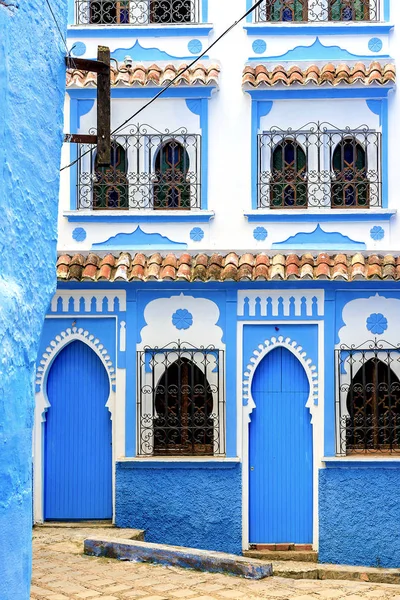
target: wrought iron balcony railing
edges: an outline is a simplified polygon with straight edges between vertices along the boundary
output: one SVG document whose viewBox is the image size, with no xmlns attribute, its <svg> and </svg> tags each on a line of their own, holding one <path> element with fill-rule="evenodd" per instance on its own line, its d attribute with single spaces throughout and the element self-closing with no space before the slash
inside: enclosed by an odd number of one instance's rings
<svg viewBox="0 0 400 600">
<path fill-rule="evenodd" d="M 173 342 L 164 348 L 147 348 L 138 352 L 137 359 L 138 380 L 137 403 L 137 435 L 139 455 L 224 455 L 225 451 L 224 425 L 225 421 L 225 408 L 223 375 L 224 369 L 224 352 L 213 347 L 197 348 L 188 343 Z M 188 311 L 183 311 L 175 319 L 188 320 L 192 318 Z"/>
<path fill-rule="evenodd" d="M 256 9 L 255 22 L 291 22 L 352 21 L 379 21 L 380 17 L 380 0 L 266 0 Z"/>
<path fill-rule="evenodd" d="M 283 130 L 277 127 L 258 135 L 258 207 L 276 209 L 336 208 L 363 209 L 381 206 L 381 134 L 364 125 L 354 129 L 349 128 L 339 129 L 328 123 L 309 123 L 298 130 Z"/>
<path fill-rule="evenodd" d="M 161 25 L 168 24 L 187 24 L 200 22 L 200 9 L 199 0 L 76 0 L 76 23 L 83 25 L 87 24 L 104 25 L 132 25 L 137 26 L 153 24 Z"/>
<path fill-rule="evenodd" d="M 130 128 L 129 132 L 113 136 L 111 167 L 98 167 L 96 160 L 96 146 L 84 144 L 78 144 L 77 195 L 77 208 L 99 210 L 147 209 L 160 210 L 188 210 L 200 207 L 201 189 L 200 179 L 201 157 L 201 135 L 191 134 L 184 128 L 171 132 L 167 130 L 162 133 L 146 125 L 138 125 Z"/>
<path fill-rule="evenodd" d="M 336 352 L 337 379 L 336 420 L 336 451 L 338 455 L 378 453 L 391 454 L 400 452 L 400 345 L 395 346 L 388 342 L 376 338 L 367 341 L 359 347 L 342 345 Z M 382 314 L 373 314 L 375 331 L 383 331 L 380 327 L 386 320 Z"/>
</svg>

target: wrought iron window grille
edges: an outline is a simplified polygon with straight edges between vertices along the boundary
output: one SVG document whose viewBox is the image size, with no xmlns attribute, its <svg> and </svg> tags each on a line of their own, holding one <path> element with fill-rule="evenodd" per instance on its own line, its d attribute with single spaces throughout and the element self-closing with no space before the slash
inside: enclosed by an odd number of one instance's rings
<svg viewBox="0 0 400 600">
<path fill-rule="evenodd" d="M 200 0 L 75 0 L 76 12 L 76 24 L 83 25 L 87 24 L 104 25 L 132 25 L 137 26 L 174 24 L 183 25 L 200 23 Z"/>
<path fill-rule="evenodd" d="M 221 456 L 225 454 L 224 352 L 212 346 L 197 348 L 188 343 L 178 341 L 161 348 L 153 348 L 147 347 L 137 353 L 138 388 L 137 393 L 137 427 L 138 455 L 145 456 Z"/>
<path fill-rule="evenodd" d="M 358 347 L 342 345 L 335 351 L 337 375 L 336 420 L 336 449 L 337 455 L 378 453 L 383 454 L 400 453 L 400 344 L 395 346 L 383 340 L 375 338 L 364 343 Z"/>
<path fill-rule="evenodd" d="M 298 130 L 275 127 L 258 135 L 258 208 L 282 209 L 331 208 L 367 209 L 381 206 L 381 171 L 381 134 L 363 125 L 354 129 L 347 127 L 340 129 L 327 122 L 308 123 Z"/>
<path fill-rule="evenodd" d="M 189 133 L 185 127 L 177 130 L 160 132 L 148 125 L 135 125 L 125 132 L 112 137 L 111 166 L 106 168 L 98 166 L 96 162 L 96 146 L 78 143 L 77 191 L 77 209 L 110 210 L 150 209 L 157 210 L 181 210 L 200 209 L 201 205 L 201 135 Z M 95 134 L 96 130 L 91 130 L 89 134 Z"/>
<path fill-rule="evenodd" d="M 380 20 L 380 0 L 266 0 L 255 10 L 255 22 L 324 22 L 328 21 L 339 22 L 359 21 L 368 22 L 376 22 Z"/>
</svg>

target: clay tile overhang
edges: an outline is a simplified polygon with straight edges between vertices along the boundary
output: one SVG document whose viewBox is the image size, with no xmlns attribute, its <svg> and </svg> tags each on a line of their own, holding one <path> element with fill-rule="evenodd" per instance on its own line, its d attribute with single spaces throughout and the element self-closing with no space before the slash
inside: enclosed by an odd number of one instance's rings
<svg viewBox="0 0 400 600">
<path fill-rule="evenodd" d="M 321 252 L 313 254 L 256 254 L 231 252 L 226 254 L 216 253 L 193 256 L 188 253 L 177 255 L 170 253 L 163 256 L 158 253 L 148 256 L 142 252 L 134 254 L 122 252 L 118 255 L 109 254 L 102 258 L 91 251 L 85 258 L 81 253 L 73 256 L 63 253 L 58 258 L 56 268 L 58 281 L 96 282 L 100 284 L 105 281 L 114 282 L 126 282 L 163 280 L 180 282 L 213 281 L 254 281 L 319 280 L 334 281 L 338 279 L 345 281 L 388 279 L 400 282 L 400 256 L 355 253 L 351 254 Z"/>
<path fill-rule="evenodd" d="M 118 69 L 111 67 L 111 86 L 115 87 L 119 86 L 142 87 L 151 85 L 160 87 L 168 84 L 176 77 L 178 77 L 174 85 L 201 86 L 218 86 L 220 68 L 218 64 L 208 64 L 198 63 L 189 69 L 183 74 L 186 64 L 178 65 L 170 64 L 162 66 L 155 64 L 148 66 L 141 64 L 133 64 L 133 66 L 128 68 L 124 64 L 120 64 Z M 97 84 L 97 74 L 75 69 L 68 69 L 66 76 L 66 84 L 67 88 L 74 87 L 95 87 Z"/>
<path fill-rule="evenodd" d="M 321 66 L 311 65 L 305 68 L 295 65 L 289 68 L 279 65 L 270 70 L 265 64 L 245 66 L 242 77 L 242 85 L 253 88 L 264 87 L 271 87 L 278 84 L 289 86 L 296 84 L 301 85 L 306 85 L 310 83 L 320 86 L 326 84 L 335 86 L 341 84 L 351 85 L 355 84 L 370 85 L 384 85 L 396 83 L 396 69 L 394 64 L 384 64 L 374 61 L 369 65 L 359 62 L 352 65 L 340 64 L 335 66 L 330 63 Z"/>
</svg>

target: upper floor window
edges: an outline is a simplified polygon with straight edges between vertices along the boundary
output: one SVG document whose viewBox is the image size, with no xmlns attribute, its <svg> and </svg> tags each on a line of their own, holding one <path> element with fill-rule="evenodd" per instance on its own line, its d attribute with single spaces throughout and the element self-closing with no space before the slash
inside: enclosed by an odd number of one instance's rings
<svg viewBox="0 0 400 600">
<path fill-rule="evenodd" d="M 257 22 L 293 22 L 322 21 L 375 21 L 379 20 L 379 14 L 380 0 L 264 0 L 264 2 L 257 8 L 255 18 Z"/>
<path fill-rule="evenodd" d="M 76 0 L 77 24 L 116 25 L 131 25 L 168 24 L 187 24 L 200 22 L 200 7 L 199 0 Z"/>
<path fill-rule="evenodd" d="M 224 454 L 224 403 L 222 378 L 223 372 L 223 352 L 212 347 L 198 349 L 189 344 L 173 343 L 166 348 L 158 349 L 147 348 L 138 353 L 138 455 L 202 455 L 211 456 Z"/>
<path fill-rule="evenodd" d="M 342 346 L 337 352 L 339 380 L 338 385 L 337 411 L 338 427 L 337 454 L 344 454 L 380 452 L 385 453 L 400 452 L 400 382 L 399 378 L 400 348 L 379 340 L 373 340 L 358 348 Z"/>
<path fill-rule="evenodd" d="M 277 127 L 258 135 L 258 207 L 275 209 L 318 208 L 368 208 L 381 206 L 381 134 L 364 126 L 354 129 L 347 128 L 339 129 L 328 123 L 310 123 L 298 130 L 283 130 Z"/>
<path fill-rule="evenodd" d="M 200 180 L 201 158 L 201 136 L 197 134 L 189 134 L 185 128 L 172 132 L 161 133 L 147 125 L 132 126 L 127 134 L 120 134 L 114 137 L 112 144 L 111 163 L 110 167 L 98 167 L 96 159 L 96 150 L 94 146 L 83 144 L 78 144 L 77 193 L 77 209 L 116 210 L 121 209 L 188 210 L 201 208 Z"/>
</svg>

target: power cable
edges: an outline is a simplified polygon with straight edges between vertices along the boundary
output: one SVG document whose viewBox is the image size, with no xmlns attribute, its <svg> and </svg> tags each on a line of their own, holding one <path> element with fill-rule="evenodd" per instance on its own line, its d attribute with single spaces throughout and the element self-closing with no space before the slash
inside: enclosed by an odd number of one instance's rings
<svg viewBox="0 0 400 600">
<path fill-rule="evenodd" d="M 49 0 L 45 0 L 54 21 L 59 34 L 64 45 L 66 49 L 67 54 L 71 59 L 73 63 L 73 57 L 71 57 L 71 52 L 68 48 L 67 42 L 63 34 L 60 26 L 58 22 L 51 6 Z M 74 62 L 74 66 L 76 67 L 76 65 Z"/>
<path fill-rule="evenodd" d="M 189 70 L 203 57 L 226 35 L 233 29 L 259 6 L 265 1 L 263 0 L 256 0 L 258 1 L 237 20 L 231 25 L 209 46 L 187 66 L 181 71 L 164 87 L 152 98 L 143 106 L 115 129 L 111 133 L 112 136 L 149 106 L 171 87 L 183 74 Z M 79 162 L 81 158 L 91 152 L 91 149 L 88 150 L 79 156 L 79 157 L 69 164 L 61 168 L 60 171 L 67 169 Z"/>
</svg>

